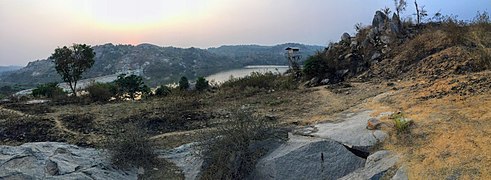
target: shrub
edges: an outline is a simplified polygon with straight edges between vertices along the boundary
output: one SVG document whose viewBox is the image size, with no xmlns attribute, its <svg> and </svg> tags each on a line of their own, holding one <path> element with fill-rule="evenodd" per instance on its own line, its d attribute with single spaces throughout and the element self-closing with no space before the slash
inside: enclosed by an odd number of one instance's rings
<svg viewBox="0 0 491 180">
<path fill-rule="evenodd" d="M 203 77 L 198 77 L 197 81 L 196 82 L 196 89 L 197 91 L 201 91 L 205 90 L 209 88 L 209 84 L 207 80 Z"/>
<path fill-rule="evenodd" d="M 116 85 L 112 83 L 96 83 L 87 87 L 86 89 L 89 93 L 91 100 L 95 102 L 95 101 L 104 102 L 108 101 L 113 97 L 116 95 L 117 89 Z"/>
<path fill-rule="evenodd" d="M 238 111 L 234 115 L 235 121 L 228 125 L 219 128 L 217 134 L 213 134 L 214 139 L 210 143 L 206 143 L 202 154 L 205 159 L 205 164 L 203 168 L 202 179 L 244 179 L 252 172 L 258 159 L 267 153 L 269 149 L 264 146 L 258 145 L 258 142 L 267 142 L 263 144 L 271 145 L 280 142 L 285 139 L 277 136 L 279 134 L 273 122 L 268 121 L 251 116 L 250 113 L 242 111 Z"/>
<path fill-rule="evenodd" d="M 483 12 L 482 13 L 478 11 L 477 15 L 474 18 L 472 22 L 473 24 L 482 25 L 489 25 L 491 22 L 491 20 L 487 11 Z"/>
<path fill-rule="evenodd" d="M 156 89 L 155 94 L 155 95 L 160 96 L 167 96 L 171 93 L 171 89 L 168 87 L 164 85 L 162 85 Z"/>
<path fill-rule="evenodd" d="M 32 91 L 32 95 L 35 97 L 42 97 L 53 98 L 58 96 L 62 96 L 66 95 L 62 88 L 58 87 L 57 83 L 48 83 L 46 84 L 39 85 Z"/>
<path fill-rule="evenodd" d="M 182 76 L 179 81 L 178 85 L 179 89 L 183 90 L 187 90 L 190 86 L 188 79 L 184 76 Z"/>
<path fill-rule="evenodd" d="M 107 140 L 105 146 L 109 151 L 111 156 L 111 160 L 114 165 L 122 169 L 127 169 L 133 167 L 142 167 L 146 169 L 154 164 L 158 163 L 157 156 L 155 152 L 155 144 L 151 142 L 146 132 L 140 128 L 130 124 L 124 127 L 124 131 L 121 132 L 114 137 Z"/>
<path fill-rule="evenodd" d="M 117 86 L 117 93 L 118 97 L 128 97 L 132 99 L 135 99 L 137 93 L 139 92 L 143 94 L 147 94 L 150 93 L 150 88 L 144 84 L 143 79 L 141 76 L 133 75 L 126 76 L 126 74 L 123 74 L 119 75 L 117 80 L 113 81 Z"/>
<path fill-rule="evenodd" d="M 450 16 L 446 16 L 448 17 L 445 17 L 443 22 L 442 24 L 442 28 L 446 33 L 447 37 L 451 42 L 452 45 L 464 45 L 466 42 L 466 38 L 468 27 L 464 21 L 459 20 L 454 17 Z"/>
<path fill-rule="evenodd" d="M 220 88 L 224 90 L 229 90 L 236 91 L 233 93 L 238 93 L 251 92 L 249 93 L 244 93 L 247 95 L 252 95 L 258 92 L 262 91 L 283 90 L 290 90 L 294 89 L 298 87 L 298 82 L 294 75 L 284 76 L 270 72 L 264 73 L 254 72 L 249 75 L 241 78 L 232 78 L 222 84 Z"/>
<path fill-rule="evenodd" d="M 95 127 L 94 126 L 94 121 L 95 117 L 93 115 L 89 114 L 73 114 L 69 115 L 65 115 L 61 116 L 61 119 L 66 126 L 66 127 L 70 129 L 81 133 L 88 134 L 94 131 Z"/>
<path fill-rule="evenodd" d="M 246 87 L 259 88 L 266 89 L 270 89 L 274 88 L 273 82 L 277 76 L 270 72 L 266 73 L 265 73 L 254 72 L 249 75 L 241 78 L 234 78 L 227 81 L 222 84 L 222 87 L 233 87 L 241 89 L 245 89 Z"/>
<path fill-rule="evenodd" d="M 392 118 L 394 122 L 394 127 L 397 133 L 398 134 L 402 134 L 409 133 L 410 131 L 410 126 L 414 123 L 412 120 L 405 118 L 403 114 L 401 113 L 396 113 L 398 114 L 394 114 L 391 116 L 391 120 Z"/>
<path fill-rule="evenodd" d="M 324 76 L 324 75 L 327 71 L 328 68 L 327 61 L 326 61 L 322 58 L 320 54 L 316 54 L 318 55 L 311 56 L 305 61 L 304 66 L 303 72 L 307 79 L 308 78 L 309 79 L 315 77 Z"/>
</svg>

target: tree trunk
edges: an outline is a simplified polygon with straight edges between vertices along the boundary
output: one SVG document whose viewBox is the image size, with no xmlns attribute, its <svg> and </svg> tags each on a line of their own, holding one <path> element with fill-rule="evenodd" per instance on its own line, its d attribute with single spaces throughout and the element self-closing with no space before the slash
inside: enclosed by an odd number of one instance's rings
<svg viewBox="0 0 491 180">
<path fill-rule="evenodd" d="M 70 89 L 71 89 L 73 94 L 74 94 L 75 97 L 77 97 L 76 88 L 76 80 L 75 82 L 69 81 L 68 82 L 68 83 L 70 87 Z"/>
<path fill-rule="evenodd" d="M 73 92 L 75 97 L 77 97 L 77 90 L 76 92 L 77 88 L 76 90 L 77 82 L 78 81 L 74 81 Z"/>
<path fill-rule="evenodd" d="M 418 5 L 416 0 L 415 1 L 416 14 L 417 18 L 417 25 L 421 24 L 420 23 L 420 14 Z"/>
</svg>

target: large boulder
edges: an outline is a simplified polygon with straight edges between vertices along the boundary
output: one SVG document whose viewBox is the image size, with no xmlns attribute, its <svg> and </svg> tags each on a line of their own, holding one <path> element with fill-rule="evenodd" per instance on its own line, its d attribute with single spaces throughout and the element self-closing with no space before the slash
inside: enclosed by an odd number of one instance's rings
<svg viewBox="0 0 491 180">
<path fill-rule="evenodd" d="M 349 43 L 351 42 L 351 36 L 347 33 L 346 32 L 342 34 L 341 39 L 342 42 Z"/>
<path fill-rule="evenodd" d="M 341 178 L 340 179 L 340 180 L 363 179 L 377 180 L 382 178 L 387 170 L 395 166 L 398 161 L 399 158 L 388 151 L 378 151 L 368 157 L 364 168 L 359 169 L 348 175 Z"/>
<path fill-rule="evenodd" d="M 401 33 L 402 28 L 402 24 L 400 20 L 400 18 L 395 12 L 392 17 L 391 22 L 390 21 L 389 25 L 391 32 L 397 35 Z"/>
<path fill-rule="evenodd" d="M 0 146 L 0 179 L 82 179 L 90 180 L 95 179 L 137 179 L 137 174 L 135 170 L 123 171 L 113 167 L 107 157 L 109 157 L 106 152 L 90 148 L 84 148 L 64 143 L 50 142 L 40 142 L 36 143 L 27 143 L 20 146 Z"/>
<path fill-rule="evenodd" d="M 407 180 L 409 179 L 407 174 L 407 170 L 405 166 L 403 166 L 399 168 L 396 173 L 391 179 L 392 180 Z"/>
<path fill-rule="evenodd" d="M 257 163 L 256 168 L 249 179 L 313 179 L 338 179 L 360 168 L 364 167 L 365 159 L 357 156 L 352 153 L 343 145 L 331 140 L 301 136 L 290 135 L 289 141 L 270 153 L 264 157 Z"/>
<path fill-rule="evenodd" d="M 384 29 L 385 25 L 388 21 L 389 20 L 386 14 L 380 11 L 376 11 L 376 12 L 372 21 L 372 28 L 376 29 L 378 31 Z"/>
<path fill-rule="evenodd" d="M 319 124 L 315 126 L 318 130 L 317 132 L 310 134 L 316 137 L 332 139 L 333 140 L 358 150 L 368 152 L 369 148 L 373 146 L 379 142 L 382 142 L 388 135 L 384 132 L 380 130 L 370 130 L 366 128 L 367 124 L 367 120 L 373 118 L 369 115 L 373 112 L 371 111 L 363 111 L 361 112 L 344 114 L 342 118 L 343 122 L 337 123 L 325 123 Z"/>
</svg>

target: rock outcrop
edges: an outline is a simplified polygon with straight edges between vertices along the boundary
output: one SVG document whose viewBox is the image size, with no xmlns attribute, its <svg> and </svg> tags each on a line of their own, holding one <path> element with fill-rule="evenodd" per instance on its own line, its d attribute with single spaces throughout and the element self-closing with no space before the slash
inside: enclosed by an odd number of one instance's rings
<svg viewBox="0 0 491 180">
<path fill-rule="evenodd" d="M 201 169 L 203 163 L 203 159 L 200 156 L 199 152 L 196 147 L 200 144 L 196 143 L 189 143 L 167 151 L 163 151 L 157 152 L 160 154 L 158 158 L 164 158 L 176 164 L 183 172 L 186 180 L 193 180 L 198 179 Z"/>
<path fill-rule="evenodd" d="M 261 159 L 257 164 L 255 171 L 251 174 L 251 179 L 338 179 L 358 169 L 363 167 L 365 163 L 365 159 L 357 156 L 352 153 L 344 146 L 332 140 L 326 139 L 308 137 L 302 136 L 290 135 L 289 141 Z"/>
<path fill-rule="evenodd" d="M 379 151 L 369 156 L 368 157 L 364 168 L 359 169 L 348 175 L 341 178 L 339 179 L 341 180 L 364 179 L 381 179 L 384 175 L 386 171 L 395 166 L 398 161 L 399 158 L 395 155 L 392 154 L 388 151 Z"/>
<path fill-rule="evenodd" d="M 20 146 L 0 146 L 0 179 L 64 179 L 79 179 L 83 180 L 102 179 L 137 179 L 137 174 L 135 170 L 127 171 L 118 170 L 111 165 L 106 152 L 90 148 L 82 148 L 77 146 L 64 143 L 50 142 L 40 142 L 36 143 L 27 143 Z"/>
<path fill-rule="evenodd" d="M 397 15 L 393 15 L 391 19 L 385 12 L 377 11 L 374 16 L 372 21 L 372 25 L 367 27 L 360 27 L 357 34 L 352 37 L 347 33 L 343 33 L 339 42 L 330 44 L 326 49 L 322 55 L 327 57 L 330 70 L 318 75 L 319 79 L 329 78 L 329 83 L 338 83 L 350 78 L 358 76 L 370 69 L 372 65 L 381 61 L 389 56 L 393 46 L 406 38 L 407 30 L 403 28 L 400 19 Z M 347 73 L 337 73 L 341 71 Z"/>
<path fill-rule="evenodd" d="M 388 136 L 386 133 L 380 130 L 370 130 L 366 128 L 367 124 L 367 120 L 371 119 L 370 115 L 373 111 L 361 111 L 363 112 L 355 113 L 345 114 L 345 121 L 338 123 L 325 123 L 319 124 L 315 126 L 318 130 L 318 132 L 312 133 L 313 136 L 327 139 L 331 139 L 335 141 L 339 142 L 347 146 L 361 151 L 368 152 L 369 148 L 382 141 Z"/>
</svg>

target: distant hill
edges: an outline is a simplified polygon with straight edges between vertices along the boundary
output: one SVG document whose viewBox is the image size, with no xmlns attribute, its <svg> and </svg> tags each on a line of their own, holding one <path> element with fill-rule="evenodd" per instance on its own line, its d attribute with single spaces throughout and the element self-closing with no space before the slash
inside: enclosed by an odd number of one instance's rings
<svg viewBox="0 0 491 180">
<path fill-rule="evenodd" d="M 21 66 L 0 66 L 0 76 L 8 73 L 14 71 L 18 70 L 22 68 Z"/>
<path fill-rule="evenodd" d="M 213 53 L 220 55 L 226 56 L 237 60 L 244 65 L 256 65 L 260 64 L 265 65 L 288 65 L 284 55 L 286 47 L 299 47 L 302 55 L 302 61 L 304 61 L 308 56 L 313 55 L 318 51 L 321 51 L 325 48 L 321 46 L 298 44 L 299 43 L 288 43 L 273 46 L 245 45 L 222 46 L 215 48 L 208 48 L 207 50 Z"/>
<path fill-rule="evenodd" d="M 217 48 L 204 49 L 194 48 L 161 47 L 151 44 L 141 44 L 136 46 L 130 45 L 120 45 L 106 44 L 93 47 L 96 54 L 94 66 L 84 75 L 84 78 L 93 78 L 110 75 L 126 73 L 134 73 L 143 76 L 149 85 L 154 86 L 165 83 L 169 83 L 176 82 L 182 76 L 187 76 L 190 80 L 200 76 L 205 76 L 225 70 L 242 67 L 248 65 L 280 65 L 287 64 L 283 54 L 285 48 L 289 46 L 295 46 L 304 50 L 305 56 L 311 55 L 317 50 L 323 48 L 319 46 L 309 46 L 298 44 L 286 44 L 274 46 L 259 46 L 255 45 L 237 46 L 224 46 Z M 62 82 L 62 80 L 56 72 L 54 68 L 54 63 L 50 60 L 38 60 L 29 63 L 26 67 L 12 72 L 4 76 L 0 77 L 0 85 L 20 84 L 34 86 L 38 84 L 50 82 Z"/>
</svg>

